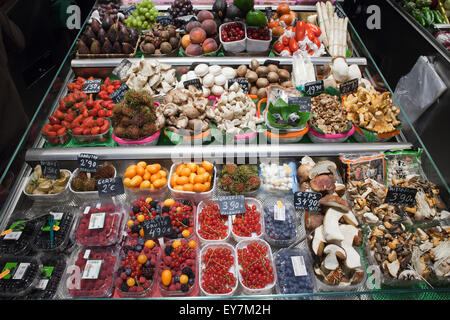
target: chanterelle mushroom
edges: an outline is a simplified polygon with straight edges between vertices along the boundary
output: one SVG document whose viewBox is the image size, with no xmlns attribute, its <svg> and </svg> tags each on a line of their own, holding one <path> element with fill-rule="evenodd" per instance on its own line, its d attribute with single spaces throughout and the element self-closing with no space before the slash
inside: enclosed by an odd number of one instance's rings
<svg viewBox="0 0 450 320">
<path fill-rule="evenodd" d="M 339 263 L 338 258 L 342 259 L 346 259 L 346 252 L 342 248 L 338 246 L 333 244 L 330 244 L 325 247 L 324 252 L 325 253 L 326 257 L 323 262 L 323 267 L 327 270 L 331 271 L 335 270 L 339 267 Z"/>
</svg>

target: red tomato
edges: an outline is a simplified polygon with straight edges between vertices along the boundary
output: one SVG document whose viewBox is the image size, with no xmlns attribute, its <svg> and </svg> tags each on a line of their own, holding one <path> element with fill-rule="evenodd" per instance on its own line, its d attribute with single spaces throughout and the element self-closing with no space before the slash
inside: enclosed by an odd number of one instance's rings
<svg viewBox="0 0 450 320">
<path fill-rule="evenodd" d="M 305 36 L 306 28 L 305 23 L 304 21 L 300 21 L 298 22 L 297 22 L 295 34 L 296 34 L 296 40 L 299 41 L 303 41 Z"/>
<path fill-rule="evenodd" d="M 299 50 L 299 46 L 296 40 L 297 39 L 291 38 L 290 37 L 289 44 L 289 48 L 291 52 L 297 52 L 295 51 Z"/>
</svg>

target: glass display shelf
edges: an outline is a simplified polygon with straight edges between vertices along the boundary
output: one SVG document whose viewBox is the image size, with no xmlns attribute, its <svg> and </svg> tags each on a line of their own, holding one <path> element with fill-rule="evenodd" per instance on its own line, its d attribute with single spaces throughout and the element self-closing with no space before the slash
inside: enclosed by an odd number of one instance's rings
<svg viewBox="0 0 450 320">
<path fill-rule="evenodd" d="M 37 204 L 22 192 L 34 167 L 42 160 L 59 160 L 60 167 L 74 171 L 77 166 L 77 156 L 82 153 L 97 154 L 101 161 L 109 161 L 117 168 L 117 176 L 123 177 L 127 167 L 141 160 L 158 161 L 164 168 L 170 168 L 174 160 L 199 161 L 206 159 L 216 163 L 226 159 L 247 162 L 257 159 L 258 165 L 262 159 L 281 158 L 280 161 L 299 161 L 302 156 L 324 157 L 339 162 L 338 156 L 344 154 L 369 154 L 394 149 L 404 149 L 412 146 L 402 132 L 390 141 L 382 143 L 360 143 L 320 144 L 306 143 L 273 145 L 265 144 L 224 146 L 220 145 L 183 145 L 179 146 L 163 145 L 130 148 L 116 147 L 79 147 L 73 148 L 47 147 L 39 132 L 50 114 L 57 108 L 59 100 L 67 93 L 66 85 L 78 76 L 89 76 L 106 77 L 123 59 L 75 59 L 76 40 L 37 111 L 12 160 L 9 169 L 4 173 L 1 181 L 5 183 L 6 177 L 13 175 L 14 178 L 8 189 L 9 194 L 2 204 L 0 225 L 3 230 L 7 227 L 7 223 L 19 213 L 28 211 Z M 267 295 L 243 295 L 239 290 L 235 296 L 227 297 L 188 297 L 195 300 L 212 299 L 275 299 L 308 298 L 321 300 L 329 298 L 346 299 L 377 299 L 400 298 L 404 295 L 417 298 L 427 295 L 435 299 L 447 297 L 450 292 L 450 286 L 442 288 L 434 288 L 422 281 L 418 287 L 397 289 L 373 289 L 366 281 L 355 291 L 314 292 L 306 294 L 278 294 L 274 291 Z M 349 23 L 349 31 L 353 46 L 353 55 L 348 61 L 361 67 L 363 74 L 375 87 L 392 92 L 353 26 Z M 201 61 L 233 66 L 237 66 L 243 63 L 248 64 L 253 57 L 204 57 Z M 157 59 L 174 66 L 179 74 L 198 58 L 172 57 Z M 440 186 L 442 199 L 447 203 L 450 190 L 434 164 L 432 176 L 438 178 L 431 181 Z M 305 237 L 305 211 L 295 211 L 300 223 L 297 227 L 300 234 Z M 299 12 L 304 16 L 315 13 L 315 6 L 292 6 L 293 10 Z M 261 62 L 267 59 L 280 61 L 280 65 L 292 65 L 292 58 L 266 57 L 255 57 Z M 319 66 L 332 61 L 329 57 L 311 59 L 314 65 Z M 80 206 L 82 202 L 71 194 L 66 204 L 76 207 Z M 124 194 L 117 198 L 130 206 L 130 199 Z M 159 197 L 163 199 L 173 197 L 169 190 Z M 304 241 L 296 247 L 308 250 L 308 244 Z M 401 129 L 414 129 L 408 120 Z M 184 299 L 179 297 L 154 297 L 151 299 Z M 211 9 L 211 5 L 198 5 L 198 9 Z M 418 137 L 427 158 L 434 163 Z M 214 191 L 213 198 L 223 195 L 220 191 Z M 261 193 L 255 196 L 262 200 L 267 194 Z M 161 12 L 169 6 L 156 6 Z M 278 6 L 271 5 L 274 10 Z M 13 171 L 14 166 L 19 169 Z M 48 203 L 43 207 L 52 205 Z"/>
</svg>

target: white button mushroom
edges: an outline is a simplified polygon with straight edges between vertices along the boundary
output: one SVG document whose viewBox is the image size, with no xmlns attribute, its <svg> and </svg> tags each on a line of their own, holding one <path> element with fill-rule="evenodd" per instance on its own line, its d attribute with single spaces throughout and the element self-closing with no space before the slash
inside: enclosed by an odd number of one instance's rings
<svg viewBox="0 0 450 320">
<path fill-rule="evenodd" d="M 222 86 L 214 85 L 211 90 L 211 93 L 212 91 L 213 95 L 218 96 L 222 95 L 224 92 L 224 88 Z"/>
<path fill-rule="evenodd" d="M 202 77 L 206 75 L 209 71 L 209 69 L 208 65 L 204 64 L 199 64 L 201 65 L 196 66 L 195 70 L 194 70 L 197 76 Z"/>
<path fill-rule="evenodd" d="M 203 79 L 203 86 L 204 86 L 208 88 L 212 87 L 213 86 L 215 82 L 215 78 L 214 75 L 210 74 L 207 74 Z"/>
<path fill-rule="evenodd" d="M 226 75 L 220 74 L 215 77 L 215 85 L 220 86 L 224 86 L 226 82 L 226 77 L 224 76 Z"/>
<path fill-rule="evenodd" d="M 227 80 L 232 79 L 234 79 L 236 76 L 236 72 L 233 68 L 229 67 L 225 67 L 222 69 L 222 73 L 226 78 Z"/>
<path fill-rule="evenodd" d="M 213 74 L 215 76 L 221 73 L 222 69 L 219 65 L 214 65 L 209 67 L 209 73 Z"/>
</svg>

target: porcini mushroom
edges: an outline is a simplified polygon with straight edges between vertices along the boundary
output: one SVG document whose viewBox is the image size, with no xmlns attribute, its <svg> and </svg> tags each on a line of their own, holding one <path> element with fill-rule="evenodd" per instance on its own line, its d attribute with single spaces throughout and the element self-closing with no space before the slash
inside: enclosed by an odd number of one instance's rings
<svg viewBox="0 0 450 320">
<path fill-rule="evenodd" d="M 346 200 L 338 196 L 332 195 L 326 195 L 325 197 L 321 198 L 318 202 L 320 205 L 330 207 L 336 208 L 346 212 L 350 210 L 349 206 Z"/>
<path fill-rule="evenodd" d="M 341 248 L 345 251 L 346 255 L 345 264 L 350 269 L 355 269 L 361 266 L 361 261 L 360 256 L 356 250 L 354 249 L 353 245 L 362 245 L 362 235 L 360 230 L 353 226 L 344 224 L 339 226 L 340 231 L 344 235 L 344 239 L 338 243 Z"/>
<path fill-rule="evenodd" d="M 319 175 L 324 174 L 333 173 L 337 168 L 336 164 L 334 162 L 326 160 L 327 161 L 322 161 L 317 163 L 310 171 L 309 174 L 309 178 L 312 179 Z"/>
<path fill-rule="evenodd" d="M 326 174 L 321 174 L 323 175 L 315 176 L 310 182 L 311 188 L 316 192 L 324 192 L 328 191 L 329 192 L 333 192 L 335 188 L 335 184 L 333 179 L 328 175 Z"/>
<path fill-rule="evenodd" d="M 340 241 L 344 240 L 344 236 L 341 232 L 339 228 L 339 220 L 343 215 L 343 213 L 333 208 L 329 208 L 325 214 L 323 226 L 324 226 L 324 233 L 325 239 L 327 242 L 332 241 Z"/>
<path fill-rule="evenodd" d="M 322 255 L 325 244 L 324 232 L 323 225 L 321 225 L 315 229 L 314 233 L 314 237 L 312 243 L 312 249 L 315 255 L 320 257 Z"/>
<path fill-rule="evenodd" d="M 346 259 L 346 252 L 342 248 L 338 246 L 333 244 L 328 244 L 325 248 L 323 252 L 326 256 L 322 264 L 325 269 L 331 271 L 335 270 L 339 267 L 339 263 L 338 258 L 342 259 Z"/>
</svg>

